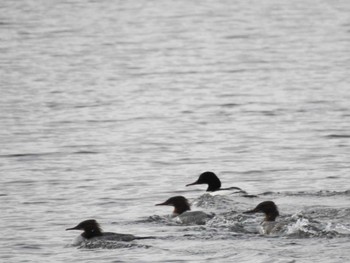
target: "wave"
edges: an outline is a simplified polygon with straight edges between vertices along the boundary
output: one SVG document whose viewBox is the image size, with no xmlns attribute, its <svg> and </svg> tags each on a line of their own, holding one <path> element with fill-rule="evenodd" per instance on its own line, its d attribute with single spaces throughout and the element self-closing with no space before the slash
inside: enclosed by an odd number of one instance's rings
<svg viewBox="0 0 350 263">
<path fill-rule="evenodd" d="M 340 191 L 335 191 L 322 190 L 318 191 L 314 191 L 316 192 L 308 191 L 299 191 L 295 192 L 291 191 L 279 192 L 275 192 L 271 191 L 258 194 L 258 196 L 287 196 L 285 197 L 292 196 L 307 196 L 322 197 L 341 196 L 350 196 L 350 190 Z"/>
<path fill-rule="evenodd" d="M 119 242 L 113 241 L 99 240 L 95 240 L 93 241 L 88 241 L 84 242 L 78 246 L 78 249 L 119 249 L 142 248 L 148 248 L 151 246 L 133 243 Z"/>
</svg>

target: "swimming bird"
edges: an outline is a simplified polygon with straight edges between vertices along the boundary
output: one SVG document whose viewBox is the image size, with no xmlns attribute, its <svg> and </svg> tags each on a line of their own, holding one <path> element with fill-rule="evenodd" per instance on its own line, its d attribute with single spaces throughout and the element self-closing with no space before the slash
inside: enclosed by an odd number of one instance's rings
<svg viewBox="0 0 350 263">
<path fill-rule="evenodd" d="M 162 203 L 156 204 L 156 206 L 173 206 L 174 208 L 172 215 L 172 217 L 176 218 L 177 221 L 184 224 L 205 224 L 207 220 L 213 217 L 215 215 L 211 214 L 208 214 L 204 212 L 200 211 L 189 211 L 191 210 L 190 205 L 188 201 L 185 197 L 181 196 L 174 196 Z"/>
<path fill-rule="evenodd" d="M 81 230 L 85 231 L 81 234 L 82 240 L 80 241 L 89 240 L 96 240 L 117 241 L 131 241 L 137 239 L 145 239 L 154 238 L 152 237 L 139 237 L 129 234 L 124 234 L 109 232 L 103 232 L 99 224 L 96 220 L 92 219 L 91 219 L 80 222 L 77 226 L 70 228 L 65 229 L 68 230 Z"/>
<path fill-rule="evenodd" d="M 279 216 L 279 212 L 277 207 L 275 203 L 272 201 L 265 201 L 260 203 L 253 209 L 248 211 L 243 212 L 246 214 L 259 213 L 264 213 L 265 215 L 264 221 L 260 224 L 262 228 L 260 232 L 263 234 L 268 234 L 275 233 L 281 230 L 282 227 L 283 226 L 275 221 L 278 216 Z"/>
<path fill-rule="evenodd" d="M 240 192 L 245 193 L 241 188 L 237 187 L 221 188 L 221 182 L 220 180 L 215 173 L 208 171 L 203 173 L 202 173 L 196 181 L 190 184 L 185 185 L 188 186 L 200 184 L 206 184 L 208 185 L 207 192 L 213 192 L 225 190 L 236 190 Z"/>
</svg>

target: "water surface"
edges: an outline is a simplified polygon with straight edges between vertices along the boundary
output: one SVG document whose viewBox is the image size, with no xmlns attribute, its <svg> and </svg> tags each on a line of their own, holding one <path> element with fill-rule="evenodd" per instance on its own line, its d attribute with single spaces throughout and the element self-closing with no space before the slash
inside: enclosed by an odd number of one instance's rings
<svg viewBox="0 0 350 263">
<path fill-rule="evenodd" d="M 350 5 L 348 1 L 315 0 L 305 1 L 154 1 L 11 1 L 5 0 L 0 3 L 0 126 L 0 187 L 2 235 L 0 257 L 7 262 L 67 262 L 104 260 L 110 262 L 306 262 L 345 262 L 349 257 L 350 212 L 349 208 L 350 92 L 349 86 L 350 53 Z M 96 218 L 106 231 L 156 236 L 158 239 L 119 245 L 113 249 L 69 247 L 76 234 L 63 230 L 89 218 Z M 175 195 L 184 195 L 194 202 L 194 209 L 215 212 L 217 216 L 205 226 L 184 226 L 165 221 L 162 217 L 172 210 L 153 205 Z M 290 230 L 277 237 L 260 236 L 255 229 L 262 217 L 243 217 L 241 212 L 250 209 L 263 200 L 274 200 L 279 206 L 282 220 L 288 220 Z M 216 172 L 225 186 L 238 186 L 253 194 L 259 194 L 258 198 L 202 196 L 206 187 L 184 187 L 207 169 Z"/>
</svg>

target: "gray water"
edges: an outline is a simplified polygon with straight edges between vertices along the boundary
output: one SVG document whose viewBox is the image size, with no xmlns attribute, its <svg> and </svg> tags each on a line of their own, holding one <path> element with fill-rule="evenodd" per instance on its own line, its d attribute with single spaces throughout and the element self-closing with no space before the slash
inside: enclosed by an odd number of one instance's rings
<svg viewBox="0 0 350 263">
<path fill-rule="evenodd" d="M 4 262 L 347 262 L 350 257 L 350 163 L 350 1 L 342 0 L 190 1 L 85 1 L 31 0 L 23 1 L 1 0 L 0 5 L 0 174 L 0 259 Z M 63 231 L 90 217 L 98 220 L 106 231 L 127 233 L 157 238 L 116 244 L 111 247 L 75 247 L 70 244 L 79 233 Z M 193 209 L 217 214 L 205 225 L 181 225 L 166 218 L 172 208 L 153 206 L 175 195 L 185 195 L 193 204 Z M 256 229 L 263 215 L 244 216 L 242 212 L 265 200 L 274 200 L 279 207 L 282 220 L 287 221 L 289 229 L 276 236 L 259 235 Z M 206 170 L 217 172 L 224 186 L 238 186 L 259 197 L 249 198 L 241 196 L 209 196 L 204 194 L 205 186 L 184 187 Z"/>
</svg>

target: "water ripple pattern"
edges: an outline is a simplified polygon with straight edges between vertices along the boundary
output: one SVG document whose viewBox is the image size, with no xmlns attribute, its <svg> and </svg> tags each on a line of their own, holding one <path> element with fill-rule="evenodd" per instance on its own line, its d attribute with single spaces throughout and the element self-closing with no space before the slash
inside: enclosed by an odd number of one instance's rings
<svg viewBox="0 0 350 263">
<path fill-rule="evenodd" d="M 92 262 L 103 260 L 110 262 L 345 262 L 350 258 L 349 163 L 350 141 L 350 2 L 343 0 L 277 1 L 151 0 L 140 1 L 44 0 L 11 1 L 3 0 L 0 4 L 0 202 L 2 233 L 0 240 L 0 261 L 23 262 Z M 157 237 L 153 239 L 114 244 L 88 243 L 78 248 L 70 245 L 78 234 L 63 230 L 88 218 L 95 218 L 109 231 Z M 166 214 L 172 212 L 154 205 L 176 195 L 186 196 L 192 202 L 192 209 L 215 214 L 205 225 L 180 224 Z M 241 214 L 264 200 L 273 200 L 279 207 L 281 216 L 277 219 L 286 223 L 280 236 L 266 236 L 259 234 L 258 228 L 263 216 Z M 225 186 L 237 186 L 258 197 L 205 195 L 205 186 L 184 187 L 205 171 L 215 171 Z"/>
</svg>

